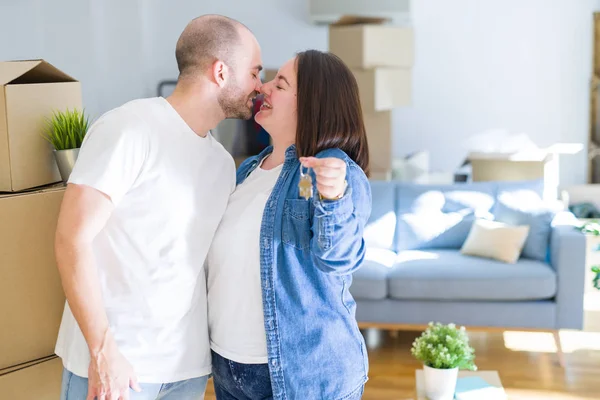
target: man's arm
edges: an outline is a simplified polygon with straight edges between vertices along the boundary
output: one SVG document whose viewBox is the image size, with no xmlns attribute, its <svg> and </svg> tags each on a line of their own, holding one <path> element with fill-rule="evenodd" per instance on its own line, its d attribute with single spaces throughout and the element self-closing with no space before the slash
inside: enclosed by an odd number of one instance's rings
<svg viewBox="0 0 600 400">
<path fill-rule="evenodd" d="M 104 227 L 114 208 L 110 198 L 101 192 L 88 186 L 69 184 L 63 198 L 57 228 L 55 242 L 55 253 L 64 291 L 70 308 L 81 330 L 88 345 L 91 359 L 89 371 L 89 398 L 115 395 L 117 391 L 127 397 L 129 386 L 139 390 L 132 368 L 119 352 L 109 329 L 108 319 L 103 304 L 98 275 L 93 255 L 92 242 L 100 230 Z"/>
<path fill-rule="evenodd" d="M 103 228 L 111 213 L 113 208 L 111 201 L 102 193 L 89 187 L 78 185 L 68 185 L 61 207 L 56 234 L 55 249 L 58 267 L 69 306 L 81 329 L 92 354 L 99 352 L 108 332 L 108 320 L 103 306 L 96 267 L 92 251 L 92 242 L 99 231 Z"/>
</svg>

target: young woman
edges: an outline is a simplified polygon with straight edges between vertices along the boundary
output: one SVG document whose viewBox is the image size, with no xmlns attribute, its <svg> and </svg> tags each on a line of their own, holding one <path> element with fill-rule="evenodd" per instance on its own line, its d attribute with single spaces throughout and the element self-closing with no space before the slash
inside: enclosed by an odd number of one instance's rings
<svg viewBox="0 0 600 400">
<path fill-rule="evenodd" d="M 237 185 L 211 247 L 208 260 L 209 320 L 215 388 L 218 400 L 243 399 L 353 400 L 361 398 L 368 373 L 367 350 L 355 318 L 355 303 L 349 292 L 353 272 L 361 265 L 365 251 L 363 230 L 371 211 L 371 194 L 368 179 L 368 149 L 357 84 L 351 72 L 339 58 L 331 54 L 312 50 L 300 53 L 281 68 L 274 80 L 263 85 L 264 104 L 254 119 L 271 135 L 273 146 L 243 162 L 237 172 Z M 309 189 L 307 199 L 298 184 Z"/>
</svg>

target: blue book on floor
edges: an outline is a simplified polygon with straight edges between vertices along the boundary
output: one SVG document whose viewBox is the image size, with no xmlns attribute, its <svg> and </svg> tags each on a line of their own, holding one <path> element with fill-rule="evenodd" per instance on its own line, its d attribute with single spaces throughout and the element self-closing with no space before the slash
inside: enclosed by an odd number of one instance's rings
<svg viewBox="0 0 600 400">
<path fill-rule="evenodd" d="M 468 377 L 458 378 L 456 386 L 455 395 L 455 400 L 505 400 L 507 397 L 503 389 L 492 385 L 480 377 L 473 376 L 475 377 Z"/>
</svg>

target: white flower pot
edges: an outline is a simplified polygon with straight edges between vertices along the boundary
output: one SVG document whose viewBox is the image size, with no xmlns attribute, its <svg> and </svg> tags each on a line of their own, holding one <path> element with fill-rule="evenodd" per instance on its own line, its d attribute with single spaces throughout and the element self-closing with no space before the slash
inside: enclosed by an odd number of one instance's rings
<svg viewBox="0 0 600 400">
<path fill-rule="evenodd" d="M 458 375 L 458 368 L 448 369 L 436 369 L 424 365 L 424 374 L 425 394 L 429 400 L 453 400 L 455 392 Z"/>
</svg>

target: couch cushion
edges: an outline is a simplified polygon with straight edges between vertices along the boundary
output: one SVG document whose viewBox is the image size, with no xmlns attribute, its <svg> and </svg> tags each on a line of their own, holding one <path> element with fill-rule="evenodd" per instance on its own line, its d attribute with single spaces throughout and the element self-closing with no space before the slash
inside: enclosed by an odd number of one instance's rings
<svg viewBox="0 0 600 400">
<path fill-rule="evenodd" d="M 463 183 L 443 185 L 424 185 L 409 183 L 398 183 L 398 220 L 397 251 L 435 248 L 440 249 L 459 249 L 466 239 L 476 217 L 491 217 L 490 211 L 494 204 L 496 189 L 495 184 L 490 182 L 479 182 L 475 183 Z"/>
<path fill-rule="evenodd" d="M 370 217 L 365 227 L 363 236 L 368 247 L 393 250 L 395 234 L 397 224 L 395 211 L 396 207 L 396 190 L 394 184 L 386 181 L 371 181 L 372 201 L 372 209 Z"/>
<path fill-rule="evenodd" d="M 517 191 L 522 192 L 526 191 L 537 195 L 541 198 L 544 194 L 544 179 L 537 179 L 533 180 L 509 181 L 495 181 L 496 189 L 496 197 L 499 197 L 503 194 L 508 193 L 512 193 Z"/>
<path fill-rule="evenodd" d="M 353 281 L 350 287 L 350 292 L 355 299 L 381 300 L 388 296 L 388 288 L 387 275 L 396 262 L 397 256 L 395 252 L 389 250 L 372 248 L 368 248 L 366 252 L 363 264 L 358 270 L 353 273 Z"/>
<path fill-rule="evenodd" d="M 556 214 L 559 210 L 545 203 L 540 196 L 535 193 L 528 191 L 517 191 L 509 193 L 507 192 L 499 195 L 498 199 L 493 211 L 494 217 L 496 221 L 514 225 L 525 225 L 529 226 L 529 233 L 524 246 L 522 254 L 523 257 L 543 261 L 548 260 L 548 252 L 552 222 Z"/>
<path fill-rule="evenodd" d="M 454 250 L 433 250 L 431 251 L 406 251 L 399 254 L 396 264 L 388 274 L 390 297 L 398 299 L 461 300 L 487 300 L 492 301 L 550 299 L 556 294 L 556 276 L 554 271 L 548 264 L 535 260 L 521 259 L 515 264 L 508 264 L 493 260 L 463 255 Z"/>
</svg>

